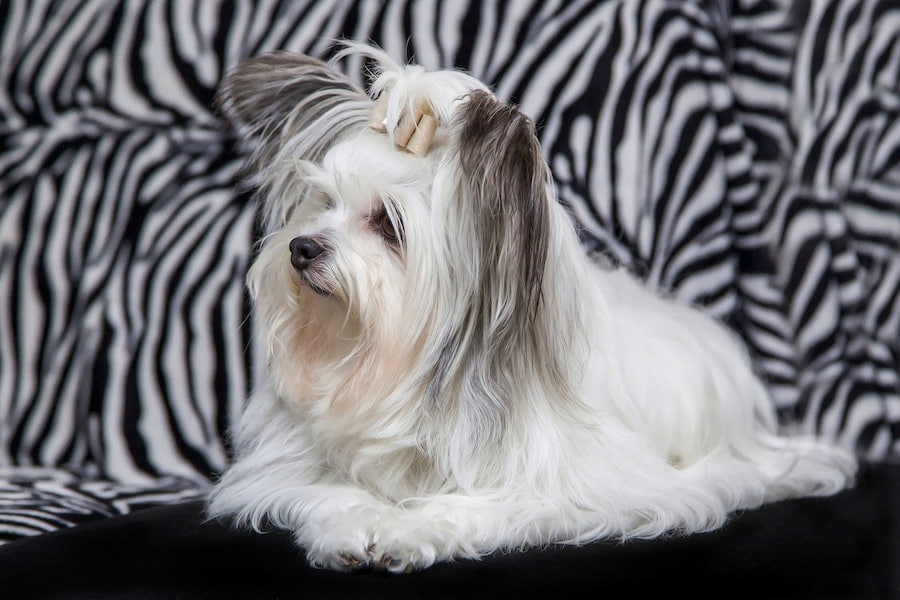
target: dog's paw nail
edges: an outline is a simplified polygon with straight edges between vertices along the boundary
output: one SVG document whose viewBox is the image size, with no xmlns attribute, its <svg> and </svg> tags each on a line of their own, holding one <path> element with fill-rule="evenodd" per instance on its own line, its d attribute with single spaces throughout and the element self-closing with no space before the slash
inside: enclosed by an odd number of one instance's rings
<svg viewBox="0 0 900 600">
<path fill-rule="evenodd" d="M 360 567 L 365 563 L 363 561 L 349 553 L 341 552 L 339 556 L 344 565 L 348 568 L 354 569 Z"/>
<path fill-rule="evenodd" d="M 389 556 L 383 556 L 379 562 L 380 565 L 386 568 L 396 567 L 399 566 L 400 562 L 398 559 L 393 558 Z"/>
<path fill-rule="evenodd" d="M 409 573 L 415 570 L 413 565 L 411 562 L 407 562 L 389 555 L 382 555 L 377 561 L 378 567 L 387 571 L 394 573 Z"/>
</svg>

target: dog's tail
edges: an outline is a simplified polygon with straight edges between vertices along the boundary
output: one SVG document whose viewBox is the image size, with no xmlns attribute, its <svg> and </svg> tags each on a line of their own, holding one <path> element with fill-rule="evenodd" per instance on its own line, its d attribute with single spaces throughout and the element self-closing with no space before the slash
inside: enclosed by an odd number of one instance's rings
<svg viewBox="0 0 900 600">
<path fill-rule="evenodd" d="M 759 442 L 759 449 L 751 457 L 767 481 L 766 502 L 801 496 L 826 496 L 834 494 L 853 484 L 857 469 L 857 462 L 851 453 L 844 448 L 811 438 L 803 437 L 781 437 L 766 434 Z"/>
<path fill-rule="evenodd" d="M 857 463 L 852 453 L 843 448 L 810 438 L 786 437 L 763 433 L 751 444 L 742 444 L 740 448 L 724 445 L 700 461 L 686 468 L 682 473 L 696 485 L 707 488 L 733 509 L 754 509 L 764 503 L 792 498 L 833 495 L 853 485 L 857 469 Z"/>
</svg>

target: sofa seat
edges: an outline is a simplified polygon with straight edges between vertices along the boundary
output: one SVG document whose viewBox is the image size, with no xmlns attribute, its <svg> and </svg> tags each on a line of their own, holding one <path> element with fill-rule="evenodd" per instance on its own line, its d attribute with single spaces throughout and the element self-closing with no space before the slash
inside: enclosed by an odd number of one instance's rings
<svg viewBox="0 0 900 600">
<path fill-rule="evenodd" d="M 310 568 L 286 531 L 237 532 L 226 524 L 204 519 L 201 500 L 152 508 L 0 546 L 0 589 L 11 598 L 78 599 L 213 598 L 218 599 L 367 598 L 403 599 L 468 598 L 544 598 L 659 597 L 783 599 L 839 599 L 872 600 L 900 598 L 900 464 L 863 465 L 857 487 L 832 497 L 784 501 L 734 515 L 723 528 L 709 533 L 629 542 L 604 541 L 577 547 L 549 547 L 440 564 L 424 571 L 401 576 L 368 571 L 348 574 Z"/>
</svg>

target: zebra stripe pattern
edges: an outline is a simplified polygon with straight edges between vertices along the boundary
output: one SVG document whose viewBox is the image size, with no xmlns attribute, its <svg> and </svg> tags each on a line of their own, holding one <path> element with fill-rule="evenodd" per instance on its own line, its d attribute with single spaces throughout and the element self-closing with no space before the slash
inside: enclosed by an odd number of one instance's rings
<svg viewBox="0 0 900 600">
<path fill-rule="evenodd" d="M 465 68 L 535 119 L 561 198 L 579 226 L 586 250 L 609 262 L 627 265 L 660 290 L 726 320 L 742 335 L 783 416 L 800 429 L 843 441 L 873 459 L 900 452 L 900 204 L 896 191 L 900 182 L 900 8 L 881 1 L 792 3 L 785 0 L 572 0 L 504 2 L 320 1 L 11 0 L 0 4 L 0 468 L 0 536 L 10 539 L 162 502 L 198 496 L 228 459 L 227 429 L 264 368 L 254 346 L 242 280 L 256 232 L 255 209 L 239 182 L 242 157 L 234 138 L 211 108 L 215 87 L 229 69 L 248 56 L 279 48 L 329 58 L 337 38 L 375 41 L 393 55 L 434 68 Z M 364 65 L 350 59 L 343 66 L 364 84 Z"/>
<path fill-rule="evenodd" d="M 149 484 L 126 484 L 106 479 L 97 479 L 86 473 L 60 469 L 31 467 L 8 471 L 0 469 L 0 544 L 20 538 L 39 534 L 105 517 L 126 514 L 139 509 L 164 503 L 175 503 L 204 498 L 207 488 L 175 477 L 161 477 Z"/>
<path fill-rule="evenodd" d="M 794 63 L 789 123 L 792 134 L 791 159 L 776 198 L 777 216 L 772 222 L 775 253 L 780 259 L 775 276 L 781 287 L 797 355 L 800 396 L 796 415 L 806 430 L 835 432 L 840 439 L 875 457 L 897 452 L 900 424 L 900 191 L 900 4 L 868 0 L 857 4 L 808 2 Z"/>
</svg>

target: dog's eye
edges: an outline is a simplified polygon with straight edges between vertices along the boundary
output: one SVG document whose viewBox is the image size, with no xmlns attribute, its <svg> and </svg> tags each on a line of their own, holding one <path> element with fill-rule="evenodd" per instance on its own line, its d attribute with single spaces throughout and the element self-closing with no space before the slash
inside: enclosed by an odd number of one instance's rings
<svg viewBox="0 0 900 600">
<path fill-rule="evenodd" d="M 373 220 L 373 224 L 382 237 L 389 243 L 394 245 L 398 245 L 402 228 L 397 227 L 390 217 L 386 210 L 382 210 L 376 214 Z"/>
</svg>

